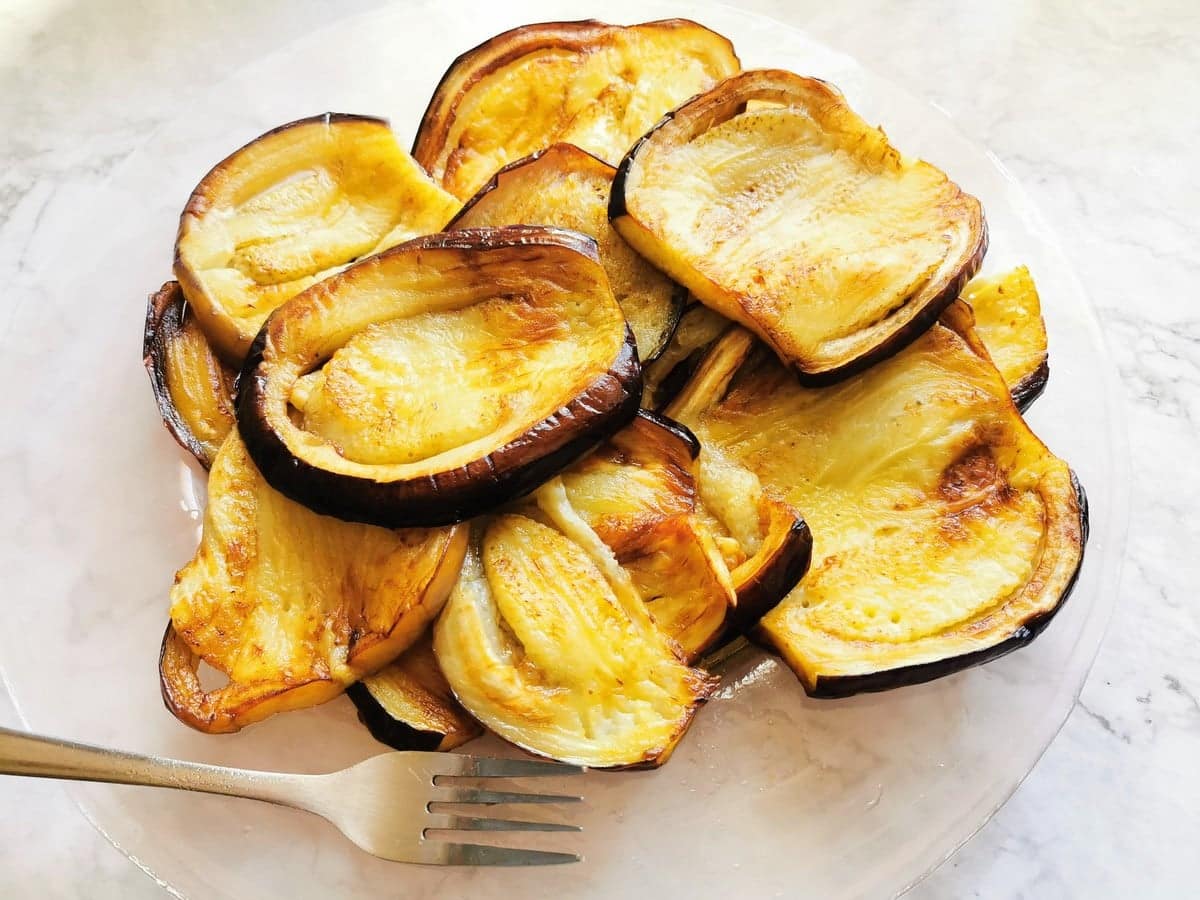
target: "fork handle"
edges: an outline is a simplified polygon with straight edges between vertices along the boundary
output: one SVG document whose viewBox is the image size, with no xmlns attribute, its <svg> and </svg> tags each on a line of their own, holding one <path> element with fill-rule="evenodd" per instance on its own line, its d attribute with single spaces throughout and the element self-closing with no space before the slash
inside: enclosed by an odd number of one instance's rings
<svg viewBox="0 0 1200 900">
<path fill-rule="evenodd" d="M 0 727 L 0 774 L 170 788 L 254 799 L 312 811 L 317 776 L 251 771 L 131 753 L 22 732 Z"/>
</svg>

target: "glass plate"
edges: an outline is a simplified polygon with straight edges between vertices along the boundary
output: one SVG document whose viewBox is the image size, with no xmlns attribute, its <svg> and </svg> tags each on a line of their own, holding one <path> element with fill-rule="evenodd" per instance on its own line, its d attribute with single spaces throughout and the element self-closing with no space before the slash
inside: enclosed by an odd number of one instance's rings
<svg viewBox="0 0 1200 900">
<path fill-rule="evenodd" d="M 379 751 L 343 698 L 315 710 L 279 716 L 236 736 L 206 737 L 180 726 L 161 706 L 155 669 L 173 571 L 195 550 L 205 479 L 161 428 L 139 358 L 145 296 L 168 277 L 176 218 L 192 186 L 214 161 L 271 126 L 325 110 L 383 114 L 407 142 L 442 71 L 457 54 L 509 26 L 595 13 L 620 23 L 687 14 L 732 37 L 746 67 L 782 67 L 832 80 L 869 120 L 883 123 L 899 147 L 937 163 L 985 203 L 992 235 L 987 270 L 1029 263 L 1043 295 L 1051 345 L 1052 378 L 1029 418 L 1052 448 L 1071 462 L 1091 496 L 1093 529 L 1086 564 L 1071 601 L 1037 643 L 998 662 L 923 686 L 841 701 L 809 701 L 790 672 L 765 655 L 742 660 L 663 771 L 587 776 L 582 864 L 545 870 L 454 870 L 397 866 L 368 857 L 314 817 L 256 803 L 143 789 L 85 785 L 73 790 L 84 812 L 109 839 L 165 886 L 194 897 L 306 896 L 405 897 L 610 896 L 878 896 L 903 891 L 967 840 L 1014 790 L 1059 730 L 1084 680 L 1115 598 L 1124 534 L 1128 466 L 1113 372 L 1093 313 L 1037 212 L 995 159 L 962 137 L 944 115 L 789 26 L 721 7 L 608 0 L 597 6 L 517 2 L 467 10 L 429 3 L 349 18 L 232 75 L 160 132 L 124 165 L 71 234 L 53 236 L 64 251 L 60 267 L 44 276 L 62 287 L 46 305 L 17 305 L 0 354 L 6 406 L 0 438 L 2 570 L 8 584 L 0 618 L 0 664 L 21 716 L 36 731 L 207 762 L 306 772 L 337 768 Z"/>
</svg>

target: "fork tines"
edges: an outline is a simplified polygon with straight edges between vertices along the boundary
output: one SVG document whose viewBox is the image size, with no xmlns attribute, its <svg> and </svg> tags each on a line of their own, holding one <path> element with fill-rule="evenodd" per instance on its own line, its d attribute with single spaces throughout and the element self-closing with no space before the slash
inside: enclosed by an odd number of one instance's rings
<svg viewBox="0 0 1200 900">
<path fill-rule="evenodd" d="M 545 761 L 473 757 L 464 755 L 436 754 L 434 784 L 422 837 L 428 841 L 429 831 L 488 832 L 581 832 L 581 826 L 563 823 L 520 820 L 454 814 L 433 809 L 444 804 L 469 804 L 489 806 L 504 804 L 552 804 L 581 802 L 582 796 L 491 790 L 458 785 L 451 778 L 521 778 L 576 775 L 585 771 L 582 767 Z M 514 866 L 560 864 L 580 861 L 581 857 L 575 853 L 469 844 L 439 843 L 437 847 L 443 863 L 455 865 L 481 865 Z"/>
</svg>

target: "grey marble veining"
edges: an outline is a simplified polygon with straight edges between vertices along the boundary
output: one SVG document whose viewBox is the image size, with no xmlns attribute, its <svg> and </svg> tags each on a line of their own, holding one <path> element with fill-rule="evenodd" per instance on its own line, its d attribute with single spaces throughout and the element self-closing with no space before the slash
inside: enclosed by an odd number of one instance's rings
<svg viewBox="0 0 1200 900">
<path fill-rule="evenodd" d="M 1080 703 L 1062 732 L 1017 794 L 966 847 L 913 893 L 920 898 L 1194 897 L 1193 848 L 1200 846 L 1200 607 L 1192 597 L 1200 576 L 1200 470 L 1195 463 L 1200 412 L 1200 319 L 1195 302 L 1200 259 L 1192 221 L 1200 210 L 1200 184 L 1192 157 L 1200 140 L 1200 13 L 1190 0 L 1152 4 L 1045 2 L 770 2 L 742 4 L 796 24 L 942 107 L 1024 181 L 1049 219 L 1097 306 L 1128 395 L 1134 484 L 1123 597 Z M 4 275 L 0 336 L 6 332 L 17 304 L 37 303 L 47 287 L 33 277 L 48 261 L 74 251 L 53 242 L 102 180 L 197 91 L 259 55 L 343 14 L 377 6 L 372 0 L 160 3 L 9 0 L 0 17 L 0 270 Z M 3 780 L 0 788 L 0 897 L 160 897 L 162 892 L 91 829 L 57 784 Z M 16 722 L 10 704 L 0 697 L 0 723 Z"/>
</svg>

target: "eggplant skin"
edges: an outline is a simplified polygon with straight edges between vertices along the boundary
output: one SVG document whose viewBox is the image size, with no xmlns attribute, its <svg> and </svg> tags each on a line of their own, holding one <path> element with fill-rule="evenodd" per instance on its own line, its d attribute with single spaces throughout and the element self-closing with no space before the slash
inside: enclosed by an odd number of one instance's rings
<svg viewBox="0 0 1200 900">
<path fill-rule="evenodd" d="M 610 196 L 609 219 L 625 240 L 705 303 L 759 335 L 806 387 L 830 386 L 862 372 L 899 352 L 935 324 L 981 265 L 988 246 L 987 224 L 979 203 L 926 163 L 905 161 L 877 130 L 871 128 L 849 108 L 841 94 L 828 83 L 780 70 L 742 71 L 670 112 L 636 142 L 620 163 Z M 850 307 L 819 326 L 814 315 L 801 316 L 797 306 L 807 288 L 773 273 L 796 268 L 798 249 L 787 244 L 788 233 L 769 235 L 769 227 L 753 228 L 746 224 L 761 210 L 770 218 L 768 194 L 787 188 L 768 181 L 786 176 L 764 168 L 753 171 L 767 189 L 751 180 L 740 194 L 742 228 L 772 252 L 757 263 L 734 262 L 717 255 L 731 241 L 750 239 L 723 231 L 721 224 L 687 225 L 683 217 L 688 211 L 703 217 L 709 209 L 685 210 L 673 232 L 671 223 L 674 207 L 657 195 L 676 188 L 667 164 L 674 150 L 748 112 L 750 99 L 800 109 L 837 144 L 840 156 L 851 160 L 883 181 L 921 169 L 921 178 L 941 177 L 937 192 L 924 206 L 948 222 L 923 223 L 914 213 L 897 240 L 919 227 L 939 228 L 958 239 L 930 273 L 904 290 L 899 280 L 914 273 L 898 273 L 884 287 L 898 291 L 900 304 L 890 310 Z M 727 148 L 710 163 L 715 169 L 740 156 Z M 806 266 L 818 269 L 822 250 L 836 256 L 841 250 L 818 247 Z M 709 243 L 685 245 L 681 234 L 696 234 Z M 704 157 L 698 152 L 679 165 L 705 165 Z M 811 189 L 814 204 L 837 205 Z M 913 201 L 893 190 L 898 203 Z M 791 166 L 785 175 L 810 168 Z M 653 184 L 653 178 L 663 179 L 666 189 Z"/>
<path fill-rule="evenodd" d="M 841 386 L 806 390 L 745 330 L 722 337 L 669 411 L 694 430 L 708 455 L 722 513 L 751 505 L 750 491 L 768 489 L 804 512 L 816 536 L 811 569 L 796 587 L 750 631 L 752 638 L 780 653 L 813 697 L 843 696 L 924 681 L 991 659 L 1032 640 L 1061 606 L 1077 579 L 1087 535 L 1087 502 L 1074 472 L 1046 448 L 1019 415 L 1007 386 L 974 328 L 971 309 L 960 301 L 947 310 L 938 325 L 897 358 Z M 756 476 L 743 483 L 738 466 Z"/>
<path fill-rule="evenodd" d="M 1022 412 L 1027 411 L 1033 403 L 1043 394 L 1048 382 L 1050 373 L 1048 361 L 1044 361 L 1035 371 L 1010 387 L 1015 406 Z"/>
<path fill-rule="evenodd" d="M 143 361 L 163 424 L 178 444 L 194 456 L 203 468 L 208 469 L 224 437 L 234 425 L 235 372 L 223 364 L 207 345 L 207 340 L 194 321 L 187 317 L 187 306 L 178 282 L 168 281 L 148 298 L 143 345 Z M 189 401 L 201 396 L 209 409 L 198 407 L 191 410 L 191 419 L 175 400 L 173 386 L 181 389 Z M 173 351 L 185 353 L 190 350 L 190 360 L 172 359 Z M 207 440 L 197 434 L 197 427 L 210 434 Z M 175 385 L 174 380 L 181 378 L 191 383 Z"/>
<path fill-rule="evenodd" d="M 355 705 L 360 722 L 365 726 L 374 738 L 382 743 L 399 750 L 428 751 L 438 751 L 450 749 L 442 745 L 446 737 L 439 732 L 422 730 L 392 717 L 372 696 L 361 680 L 349 686 L 345 693 Z"/>
<path fill-rule="evenodd" d="M 433 652 L 431 632 L 428 632 L 387 667 L 347 688 L 346 693 L 357 709 L 359 719 L 375 739 L 398 750 L 449 751 L 483 734 L 483 729 L 455 700 Z"/>
<path fill-rule="evenodd" d="M 860 693 L 875 693 L 928 682 L 998 659 L 1029 644 L 1042 633 L 1063 607 L 1073 591 L 1083 564 L 1089 533 L 1089 508 L 1085 490 L 1073 471 L 1071 477 L 1080 511 L 1080 525 L 1082 537 L 1079 561 L 1057 604 L 1045 613 L 1029 618 L 1006 639 L 992 646 L 957 656 L 916 665 L 884 670 L 867 674 L 848 676 L 818 676 L 814 686 L 805 688 L 808 696 L 818 699 L 844 699 Z"/>
<path fill-rule="evenodd" d="M 743 634 L 751 633 L 763 616 L 776 606 L 800 582 L 810 565 L 813 547 L 813 538 L 810 528 L 802 518 L 792 518 L 786 526 L 785 534 L 766 554 L 762 554 L 747 562 L 752 564 L 752 570 L 740 578 L 741 568 L 734 573 L 737 604 L 728 614 L 727 623 L 733 631 Z"/>
<path fill-rule="evenodd" d="M 319 513 L 346 520 L 390 527 L 431 527 L 458 523 L 529 493 L 633 420 L 639 411 L 642 377 L 634 335 L 626 324 L 619 352 L 603 375 L 514 440 L 462 466 L 405 480 L 386 481 L 329 471 L 292 454 L 272 420 L 268 397 L 270 380 L 268 347 L 273 344 L 272 330 L 292 306 L 288 303 L 269 319 L 253 343 L 241 373 L 238 403 L 238 425 L 250 455 L 269 484 L 281 493 Z M 385 265 L 390 258 L 419 258 L 428 251 L 462 251 L 469 255 L 518 248 L 565 248 L 599 263 L 595 243 L 584 235 L 557 229 L 512 226 L 503 228 L 440 233 L 412 240 L 352 267 L 335 278 L 349 278 L 360 265 Z"/>
</svg>

